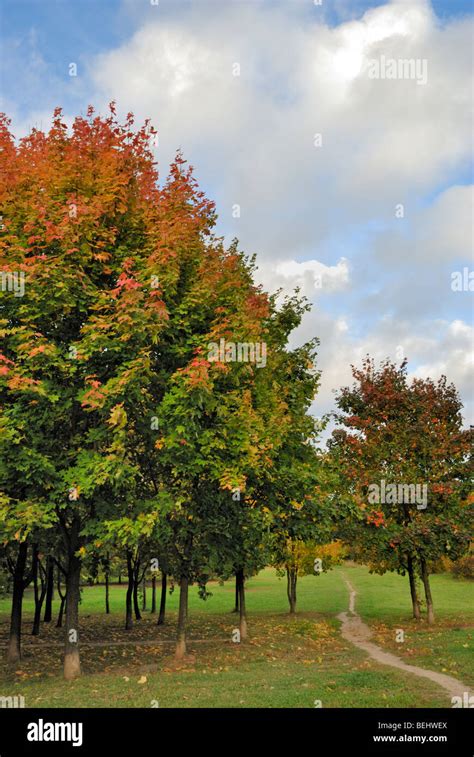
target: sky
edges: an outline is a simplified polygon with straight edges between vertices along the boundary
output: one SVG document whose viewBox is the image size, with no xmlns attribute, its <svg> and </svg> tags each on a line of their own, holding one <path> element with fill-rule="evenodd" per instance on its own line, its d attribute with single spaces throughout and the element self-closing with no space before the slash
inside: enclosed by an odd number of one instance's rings
<svg viewBox="0 0 474 757">
<path fill-rule="evenodd" d="M 160 133 L 156 154 L 162 179 L 178 147 L 193 166 L 200 185 L 217 205 L 218 231 L 229 241 L 237 236 L 242 250 L 257 256 L 257 279 L 269 292 L 279 288 L 290 294 L 297 286 L 313 305 L 293 338 L 294 345 L 316 336 L 320 339 L 318 362 L 323 380 L 312 410 L 318 417 L 335 409 L 334 391 L 352 382 L 350 364 L 359 365 L 366 354 L 399 362 L 406 356 L 410 375 L 435 378 L 444 373 L 461 392 L 466 423 L 474 423 L 473 299 L 472 214 L 472 58 L 473 2 L 457 0 L 276 0 L 0 0 L 0 108 L 11 117 L 13 133 L 20 139 L 33 127 L 48 129 L 54 107 L 61 106 L 68 122 L 92 105 L 101 113 L 115 99 L 119 113 L 134 112 L 138 121 L 150 117 Z"/>
</svg>

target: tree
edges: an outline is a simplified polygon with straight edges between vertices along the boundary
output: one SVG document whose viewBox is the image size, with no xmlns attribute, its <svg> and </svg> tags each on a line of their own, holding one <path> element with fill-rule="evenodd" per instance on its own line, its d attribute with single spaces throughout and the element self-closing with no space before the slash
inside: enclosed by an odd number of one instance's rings
<svg viewBox="0 0 474 757">
<path fill-rule="evenodd" d="M 113 104 L 108 118 L 94 117 L 91 107 L 86 118 L 76 118 L 70 136 L 58 108 L 48 135 L 35 130 L 16 147 L 9 132 L 7 118 L 0 121 L 0 200 L 5 225 L 0 240 L 0 258 L 3 270 L 26 277 L 27 297 L 16 297 L 14 292 L 3 292 L 0 319 L 2 350 L 0 357 L 0 422 L 2 426 L 2 455 L 1 488 L 7 499 L 8 517 L 16 521 L 15 534 L 35 507 L 37 524 L 51 525 L 52 512 L 61 529 L 66 557 L 66 622 L 65 677 L 72 678 L 79 674 L 78 621 L 79 586 L 84 525 L 99 517 L 100 506 L 107 506 L 126 479 L 136 473 L 125 458 L 120 413 L 120 398 L 128 392 L 132 403 L 139 379 L 149 348 L 162 321 L 161 302 L 149 288 L 134 295 L 137 283 L 128 275 L 133 255 L 151 247 L 143 243 L 147 232 L 151 241 L 154 230 L 153 203 L 158 195 L 155 172 L 149 146 L 150 130 L 147 124 L 135 133 L 131 115 L 123 126 L 117 121 Z M 112 306 L 108 323 L 101 321 L 100 310 L 106 300 Z M 109 425 L 93 414 L 101 400 Z M 130 337 L 134 330 L 144 338 L 137 345 Z M 110 395 L 105 399 L 100 387 L 104 384 Z"/>
<path fill-rule="evenodd" d="M 419 601 L 416 588 L 417 577 L 422 581 L 425 592 L 428 622 L 434 622 L 434 610 L 429 580 L 430 566 L 439 561 L 443 555 L 457 557 L 468 550 L 472 508 L 468 505 L 470 453 L 473 432 L 462 428 L 461 401 L 453 384 L 448 384 L 444 376 L 437 381 L 418 378 L 408 381 L 406 360 L 399 367 L 387 360 L 377 369 L 373 360 L 367 357 L 361 369 L 353 368 L 354 386 L 341 390 L 337 398 L 338 409 L 337 422 L 344 427 L 333 432 L 330 450 L 347 488 L 358 507 L 358 517 L 344 527 L 345 537 L 377 571 L 395 570 L 403 574 L 408 572 L 414 617 L 419 616 Z"/>
</svg>

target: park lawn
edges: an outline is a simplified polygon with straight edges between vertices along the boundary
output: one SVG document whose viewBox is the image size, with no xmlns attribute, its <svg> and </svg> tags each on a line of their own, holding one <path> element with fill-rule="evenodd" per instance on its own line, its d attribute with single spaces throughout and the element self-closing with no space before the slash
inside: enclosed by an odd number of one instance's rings
<svg viewBox="0 0 474 757">
<path fill-rule="evenodd" d="M 454 578 L 451 574 L 437 574 L 430 577 L 435 608 L 436 622 L 434 626 L 428 626 L 423 618 L 420 623 L 411 618 L 408 578 L 392 574 L 381 576 L 370 574 L 365 567 L 355 566 L 348 569 L 344 568 L 344 572 L 358 593 L 356 600 L 356 610 L 374 630 L 374 641 L 384 648 L 396 654 L 409 663 L 445 673 L 461 680 L 474 689 L 474 585 L 472 581 Z M 396 633 L 399 629 L 404 631 L 403 642 L 396 642 Z"/>
<path fill-rule="evenodd" d="M 83 588 L 81 637 L 83 678 L 67 684 L 61 677 L 62 630 L 43 625 L 40 638 L 24 634 L 24 656 L 16 671 L 0 676 L 0 695 L 24 695 L 27 707 L 312 707 L 320 700 L 323 707 L 449 707 L 446 694 L 433 683 L 377 664 L 340 637 L 336 615 L 347 608 L 348 594 L 342 575 L 346 575 L 359 592 L 356 608 L 377 634 L 385 634 L 390 647 L 390 632 L 396 627 L 411 628 L 409 594 L 405 579 L 398 576 L 371 576 L 366 568 L 344 565 L 327 574 L 306 577 L 298 581 L 298 613 L 295 619 L 288 616 L 285 581 L 277 578 L 273 569 L 267 569 L 248 582 L 249 641 L 243 645 L 234 644 L 231 639 L 235 623 L 232 583 L 211 585 L 212 596 L 203 603 L 194 588 L 190 596 L 188 659 L 179 665 L 172 659 L 178 592 L 169 597 L 167 625 L 156 628 L 156 617 L 146 611 L 130 633 L 123 630 L 124 586 L 111 586 L 111 615 L 104 615 L 104 587 Z M 470 586 L 467 581 L 458 581 L 453 591 L 450 577 L 435 576 L 433 592 L 444 623 L 464 623 L 466 619 L 464 605 Z M 454 640 L 450 654 L 463 681 L 466 673 L 466 648 Z M 8 628 L 8 602 L 0 602 L 0 639 L 4 642 Z M 30 591 L 25 600 L 24 629 L 29 629 L 33 605 Z M 419 643 L 407 634 L 411 648 L 423 651 L 426 637 Z M 438 669 L 433 662 L 413 657 L 413 661 Z M 443 627 L 439 634 L 458 633 Z M 425 634 L 423 626 L 416 633 Z M 374 611 L 379 600 L 379 612 Z"/>
</svg>

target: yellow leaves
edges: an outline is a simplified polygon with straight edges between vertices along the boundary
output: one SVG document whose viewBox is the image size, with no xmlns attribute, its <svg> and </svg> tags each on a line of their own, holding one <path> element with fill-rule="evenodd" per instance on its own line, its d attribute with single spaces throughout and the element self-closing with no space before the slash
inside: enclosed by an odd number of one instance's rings
<svg viewBox="0 0 474 757">
<path fill-rule="evenodd" d="M 78 554 L 82 557 L 84 557 L 86 554 L 86 549 L 83 545 L 78 551 Z"/>
<path fill-rule="evenodd" d="M 158 439 L 155 443 L 155 448 L 159 450 L 163 448 L 165 445 L 165 443 L 163 439 Z"/>
<path fill-rule="evenodd" d="M 123 407 L 123 403 L 119 403 L 112 408 L 109 418 L 107 422 L 110 426 L 115 427 L 122 429 L 127 423 L 127 416 L 126 412 Z"/>
<path fill-rule="evenodd" d="M 112 257 L 110 253 L 104 251 L 104 252 L 93 253 L 93 257 L 94 259 L 101 262 L 105 262 L 109 261 Z"/>
<path fill-rule="evenodd" d="M 147 683 L 147 677 L 145 676 L 141 676 L 139 680 L 136 682 L 139 684 L 143 684 Z"/>
</svg>

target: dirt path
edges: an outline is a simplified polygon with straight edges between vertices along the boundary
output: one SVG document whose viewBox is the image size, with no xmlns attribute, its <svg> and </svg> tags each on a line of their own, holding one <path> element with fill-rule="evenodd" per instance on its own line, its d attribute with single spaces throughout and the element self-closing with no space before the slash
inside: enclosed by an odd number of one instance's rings
<svg viewBox="0 0 474 757">
<path fill-rule="evenodd" d="M 349 611 L 341 613 L 336 617 L 342 622 L 341 633 L 343 638 L 367 652 L 373 659 L 382 664 L 387 665 L 417 676 L 427 678 L 433 681 L 443 688 L 449 695 L 450 699 L 455 696 L 463 696 L 464 692 L 469 692 L 468 687 L 460 681 L 450 676 L 406 663 L 394 654 L 385 651 L 377 645 L 369 640 L 373 634 L 369 628 L 355 611 L 355 602 L 357 593 L 348 579 L 344 575 L 344 580 L 349 590 Z"/>
</svg>

